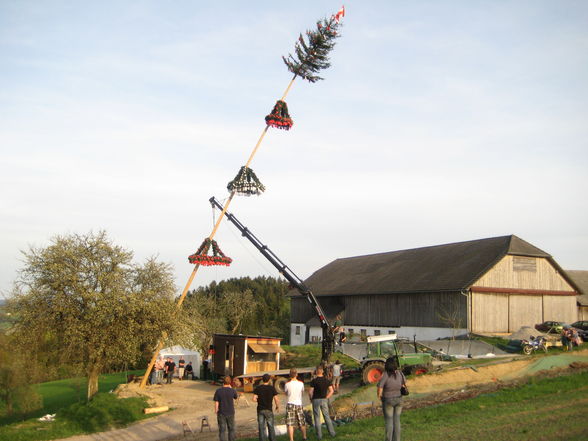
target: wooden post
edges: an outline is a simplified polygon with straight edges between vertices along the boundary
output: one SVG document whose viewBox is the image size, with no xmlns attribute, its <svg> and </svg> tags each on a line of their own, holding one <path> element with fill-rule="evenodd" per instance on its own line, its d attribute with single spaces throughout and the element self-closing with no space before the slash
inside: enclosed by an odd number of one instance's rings
<svg viewBox="0 0 588 441">
<path fill-rule="evenodd" d="M 145 388 L 148 378 L 147 372 L 148 374 L 155 364 L 158 354 L 163 347 L 166 336 L 167 334 L 163 333 L 150 362 L 147 368 L 146 373 L 141 381 L 140 388 Z M 191 285 L 200 266 L 197 263 L 189 277 L 184 289 L 177 301 L 176 306 L 177 310 L 180 309 Z M 235 194 L 233 190 L 225 203 L 224 207 L 217 220 L 208 238 L 212 241 L 228 208 Z M 249 167 L 270 126 L 266 125 L 261 134 L 245 166 L 245 167 Z M 298 75 L 294 75 L 283 94 L 281 98 L 282 102 L 286 98 L 297 76 Z"/>
</svg>

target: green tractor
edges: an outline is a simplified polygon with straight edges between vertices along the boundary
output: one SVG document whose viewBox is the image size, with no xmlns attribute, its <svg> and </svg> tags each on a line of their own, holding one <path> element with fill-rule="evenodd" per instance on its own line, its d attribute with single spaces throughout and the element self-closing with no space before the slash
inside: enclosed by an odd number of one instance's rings
<svg viewBox="0 0 588 441">
<path fill-rule="evenodd" d="M 410 348 L 409 344 L 400 343 L 396 334 L 372 336 L 367 337 L 367 343 L 352 343 L 344 345 L 343 352 L 360 362 L 363 384 L 369 384 L 376 383 L 383 376 L 385 360 L 391 356 L 398 356 L 400 367 L 405 374 L 420 374 L 428 372 L 432 366 L 432 355 L 428 353 L 418 352 L 405 352 L 404 349 Z"/>
</svg>

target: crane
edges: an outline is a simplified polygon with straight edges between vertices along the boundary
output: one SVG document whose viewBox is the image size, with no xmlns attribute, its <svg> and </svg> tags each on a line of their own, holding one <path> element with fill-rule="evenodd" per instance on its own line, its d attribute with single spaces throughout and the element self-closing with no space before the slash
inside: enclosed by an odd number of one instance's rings
<svg viewBox="0 0 588 441">
<path fill-rule="evenodd" d="M 321 325 L 322 331 L 322 342 L 321 361 L 328 364 L 331 355 L 334 351 L 335 347 L 335 330 L 330 324 L 321 306 L 316 297 L 310 289 L 285 263 L 280 260 L 278 256 L 265 245 L 245 226 L 231 213 L 225 212 L 226 217 L 241 233 L 246 238 L 251 242 L 254 246 L 279 272 L 283 277 L 307 299 L 317 316 Z M 224 208 L 214 196 L 208 199 L 212 206 L 217 208 L 222 211 Z"/>
</svg>

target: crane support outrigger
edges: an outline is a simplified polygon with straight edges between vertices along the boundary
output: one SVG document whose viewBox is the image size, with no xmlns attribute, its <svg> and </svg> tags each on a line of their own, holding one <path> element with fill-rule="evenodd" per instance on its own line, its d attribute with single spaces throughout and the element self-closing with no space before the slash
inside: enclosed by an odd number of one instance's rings
<svg viewBox="0 0 588 441">
<path fill-rule="evenodd" d="M 321 361 L 328 364 L 331 356 L 335 348 L 335 330 L 330 324 L 319 302 L 308 286 L 284 263 L 246 227 L 232 214 L 225 211 L 225 216 L 255 247 L 279 272 L 282 276 L 308 300 L 315 312 L 320 322 L 322 330 L 322 344 Z M 209 200 L 212 206 L 217 208 L 223 212 L 224 208 L 213 195 Z"/>
</svg>

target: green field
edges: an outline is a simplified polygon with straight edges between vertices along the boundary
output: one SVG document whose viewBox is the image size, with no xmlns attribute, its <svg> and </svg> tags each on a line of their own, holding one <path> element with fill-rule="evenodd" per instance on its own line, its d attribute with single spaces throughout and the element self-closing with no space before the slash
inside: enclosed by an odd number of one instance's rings
<svg viewBox="0 0 588 441">
<path fill-rule="evenodd" d="M 3 409 L 0 409 L 0 440 L 21 441 L 46 440 L 68 437 L 76 434 L 97 431 L 93 428 L 111 424 L 111 413 L 116 413 L 114 424 L 126 421 L 128 422 L 144 417 L 140 415 L 142 404 L 135 399 L 120 403 L 105 402 L 102 396 L 99 404 L 95 404 L 94 411 L 85 407 L 87 382 L 86 378 L 76 378 L 43 383 L 35 386 L 37 391 L 43 398 L 43 408 L 24 417 L 19 415 L 7 416 L 3 414 Z M 126 374 L 142 374 L 143 370 L 101 375 L 99 383 L 99 392 L 108 392 L 114 389 L 118 385 L 126 382 Z M 37 421 L 38 417 L 48 414 L 53 414 L 70 406 L 78 404 L 82 406 L 78 410 L 84 416 L 72 415 L 70 419 L 78 420 L 76 424 L 65 420 L 50 423 Z"/>
<path fill-rule="evenodd" d="M 405 411 L 402 415 L 402 441 L 583 441 L 588 439 L 588 372 L 554 378 L 534 379 L 522 386 L 503 389 L 497 392 L 458 402 Z M 384 438 L 384 424 L 382 416 L 360 420 L 337 428 L 336 440 L 355 441 L 378 440 Z M 308 439 L 316 439 L 312 430 Z M 280 436 L 278 440 L 286 440 L 288 436 Z M 302 439 L 298 431 L 295 439 Z M 257 438 L 249 438 L 253 441 Z"/>
</svg>

